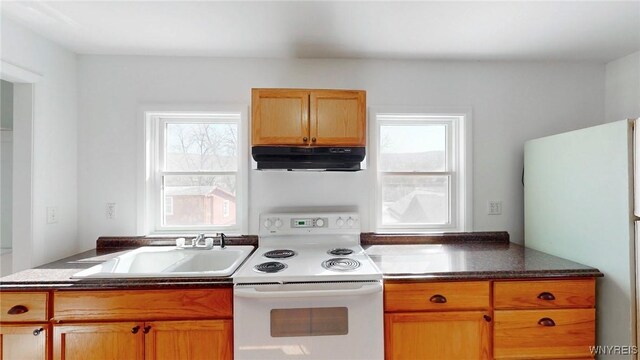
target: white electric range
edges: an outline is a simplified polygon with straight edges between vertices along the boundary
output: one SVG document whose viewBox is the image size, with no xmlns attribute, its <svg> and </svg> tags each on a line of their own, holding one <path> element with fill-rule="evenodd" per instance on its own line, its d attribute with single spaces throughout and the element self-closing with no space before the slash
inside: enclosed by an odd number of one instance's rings
<svg viewBox="0 0 640 360">
<path fill-rule="evenodd" d="M 384 358 L 383 339 L 382 275 L 360 245 L 360 222 L 357 213 L 281 213 L 260 215 L 259 247 L 234 275 L 234 358 L 241 359 L 379 359 Z"/>
</svg>

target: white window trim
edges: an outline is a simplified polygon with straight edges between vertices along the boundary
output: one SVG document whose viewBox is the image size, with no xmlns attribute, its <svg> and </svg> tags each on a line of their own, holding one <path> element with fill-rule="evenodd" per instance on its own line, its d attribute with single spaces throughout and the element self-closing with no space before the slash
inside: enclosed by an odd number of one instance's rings
<svg viewBox="0 0 640 360">
<path fill-rule="evenodd" d="M 205 231 L 223 231 L 231 235 L 240 235 L 248 233 L 248 203 L 249 193 L 248 178 L 249 174 L 248 151 L 248 105 L 185 105 L 149 104 L 140 106 L 138 112 L 138 119 L 137 138 L 139 142 L 138 148 L 137 213 L 136 229 L 138 235 L 160 235 L 193 234 Z M 156 191 L 157 193 L 156 177 L 153 171 L 159 165 L 155 162 L 159 157 L 154 146 L 155 142 L 158 116 L 164 115 L 196 117 L 211 113 L 240 113 L 240 118 L 238 130 L 239 162 L 237 175 L 236 214 L 237 212 L 236 224 L 232 226 L 206 226 L 196 229 L 186 229 L 158 230 L 157 226 L 159 219 L 154 209 L 158 209 Z"/>
<path fill-rule="evenodd" d="M 436 233 L 472 231 L 473 226 L 472 167 L 472 112 L 470 107 L 441 108 L 419 107 L 369 107 L 369 154 L 370 176 L 369 180 L 371 191 L 370 197 L 374 202 L 370 207 L 370 222 L 375 232 L 384 233 Z M 452 209 L 456 212 L 451 214 L 451 218 L 455 225 L 449 226 L 431 226 L 409 227 L 405 225 L 393 226 L 382 226 L 381 219 L 382 207 L 380 187 L 381 177 L 378 169 L 379 133 L 380 125 L 377 118 L 378 114 L 425 115 L 437 117 L 457 116 L 462 117 L 453 135 L 460 145 L 456 161 L 458 165 L 457 176 L 452 176 L 452 186 L 457 187 L 456 198 L 452 199 Z"/>
</svg>

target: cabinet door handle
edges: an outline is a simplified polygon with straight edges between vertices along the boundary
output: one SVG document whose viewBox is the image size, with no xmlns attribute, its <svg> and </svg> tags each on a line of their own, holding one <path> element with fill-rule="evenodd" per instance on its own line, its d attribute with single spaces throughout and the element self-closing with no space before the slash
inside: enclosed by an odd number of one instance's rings
<svg viewBox="0 0 640 360">
<path fill-rule="evenodd" d="M 151 328 L 151 326 L 147 325 L 149 326 L 145 326 L 143 329 L 143 333 L 145 334 L 149 333 L 149 332 Z"/>
<path fill-rule="evenodd" d="M 316 142 L 316 138 L 314 137 L 312 137 L 312 142 Z"/>
<path fill-rule="evenodd" d="M 303 141 L 306 142 L 308 141 L 308 137 L 303 137 Z"/>
<path fill-rule="evenodd" d="M 488 315 L 484 314 L 486 315 L 483 315 L 483 319 L 487 322 L 491 322 L 492 318 Z"/>
<path fill-rule="evenodd" d="M 131 331 L 131 333 L 136 334 L 137 334 L 140 328 L 140 326 L 134 326 Z"/>
<path fill-rule="evenodd" d="M 33 334 L 35 336 L 37 336 L 44 331 L 44 328 L 40 328 L 35 330 L 34 329 Z"/>
<path fill-rule="evenodd" d="M 538 299 L 543 300 L 549 301 L 551 300 L 555 300 L 555 296 L 551 293 L 547 292 L 541 292 L 537 297 Z"/>
<path fill-rule="evenodd" d="M 7 313 L 10 315 L 17 315 L 25 313 L 29 311 L 29 310 L 26 306 L 22 305 L 16 305 L 9 309 Z"/>
<path fill-rule="evenodd" d="M 544 326 L 550 327 L 556 325 L 554 321 L 550 318 L 545 318 L 547 317 L 540 319 L 538 322 L 539 325 Z"/>
<path fill-rule="evenodd" d="M 446 297 L 443 296 L 439 294 L 435 294 L 437 295 L 433 295 L 429 300 L 433 303 L 446 303 L 447 301 Z"/>
</svg>

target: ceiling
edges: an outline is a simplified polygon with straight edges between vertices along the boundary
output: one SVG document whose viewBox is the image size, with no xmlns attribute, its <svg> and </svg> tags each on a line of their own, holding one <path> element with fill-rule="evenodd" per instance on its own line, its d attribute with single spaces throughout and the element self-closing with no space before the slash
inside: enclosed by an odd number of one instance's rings
<svg viewBox="0 0 640 360">
<path fill-rule="evenodd" d="M 640 0 L 623 2 L 603 1 L 571 1 L 549 2 L 523 1 L 501 2 L 401 2 L 397 1 L 353 2 L 306 1 L 291 2 L 277 1 L 273 2 L 151 1 L 1 1 L 2 17 L 7 17 L 80 54 L 170 55 L 189 56 L 292 58 L 372 58 L 395 59 L 492 60 L 557 60 L 606 62 L 640 50 Z"/>
</svg>

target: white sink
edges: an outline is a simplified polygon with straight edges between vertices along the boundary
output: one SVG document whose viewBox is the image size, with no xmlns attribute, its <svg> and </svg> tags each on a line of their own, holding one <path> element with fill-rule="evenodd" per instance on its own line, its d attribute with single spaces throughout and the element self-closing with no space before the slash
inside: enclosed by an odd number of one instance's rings
<svg viewBox="0 0 640 360">
<path fill-rule="evenodd" d="M 223 249 L 216 247 L 212 249 L 194 249 L 173 247 L 158 246 L 154 247 L 142 247 L 128 252 L 98 265 L 74 274 L 71 278 L 123 278 L 146 277 L 187 277 L 210 276 L 229 276 L 237 269 L 253 250 L 253 246 L 229 246 Z"/>
</svg>

